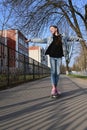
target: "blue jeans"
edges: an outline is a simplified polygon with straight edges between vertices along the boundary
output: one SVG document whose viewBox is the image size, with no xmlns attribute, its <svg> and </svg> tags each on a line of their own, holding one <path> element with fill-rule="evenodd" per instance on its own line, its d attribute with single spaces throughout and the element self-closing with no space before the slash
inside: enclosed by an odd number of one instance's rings
<svg viewBox="0 0 87 130">
<path fill-rule="evenodd" d="M 53 84 L 56 88 L 59 80 L 60 70 L 61 62 L 61 58 L 56 58 L 50 57 L 50 61 L 51 69 L 51 80 L 52 86 Z"/>
</svg>

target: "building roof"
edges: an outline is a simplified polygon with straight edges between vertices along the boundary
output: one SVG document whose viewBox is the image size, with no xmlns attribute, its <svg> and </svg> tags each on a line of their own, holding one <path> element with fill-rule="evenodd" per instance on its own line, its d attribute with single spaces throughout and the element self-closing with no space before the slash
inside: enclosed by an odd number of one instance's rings
<svg viewBox="0 0 87 130">
<path fill-rule="evenodd" d="M 39 50 L 40 47 L 38 46 L 33 46 L 29 47 L 29 50 Z"/>
</svg>

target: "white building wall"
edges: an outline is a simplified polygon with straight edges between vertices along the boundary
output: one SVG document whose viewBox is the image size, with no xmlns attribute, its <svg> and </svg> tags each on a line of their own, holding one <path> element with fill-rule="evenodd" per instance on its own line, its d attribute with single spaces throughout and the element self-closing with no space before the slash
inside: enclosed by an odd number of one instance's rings
<svg viewBox="0 0 87 130">
<path fill-rule="evenodd" d="M 45 56 L 45 52 L 44 49 L 38 46 L 37 48 L 37 45 L 35 50 L 35 48 L 33 49 L 29 49 L 29 57 L 30 57 L 35 60 L 39 62 L 48 66 L 48 59 L 46 55 Z M 34 47 L 35 47 L 35 46 L 34 45 Z"/>
<path fill-rule="evenodd" d="M 30 57 L 35 60 L 39 62 L 41 62 L 40 53 L 40 51 L 36 50 L 29 50 L 29 57 Z"/>
</svg>

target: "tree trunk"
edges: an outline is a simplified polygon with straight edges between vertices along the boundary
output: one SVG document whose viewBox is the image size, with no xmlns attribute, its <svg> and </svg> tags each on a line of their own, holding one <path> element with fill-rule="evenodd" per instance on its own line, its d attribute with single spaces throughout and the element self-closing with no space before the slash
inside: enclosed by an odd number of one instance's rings
<svg viewBox="0 0 87 130">
<path fill-rule="evenodd" d="M 69 63 L 66 59 L 66 74 L 69 74 L 70 73 L 69 64 Z"/>
<path fill-rule="evenodd" d="M 84 64 L 84 69 L 86 72 L 87 66 L 87 47 L 86 46 L 82 46 L 83 50 L 83 56 L 84 60 L 83 58 Z M 80 43 L 83 44 L 83 42 Z"/>
</svg>

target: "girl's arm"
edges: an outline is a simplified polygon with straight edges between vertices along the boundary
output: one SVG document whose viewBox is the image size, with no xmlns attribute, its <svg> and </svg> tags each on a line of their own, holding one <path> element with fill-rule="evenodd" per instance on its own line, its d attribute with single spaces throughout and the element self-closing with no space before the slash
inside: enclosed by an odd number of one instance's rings
<svg viewBox="0 0 87 130">
<path fill-rule="evenodd" d="M 40 38 L 33 38 L 35 39 L 30 39 L 26 40 L 26 42 L 30 42 L 37 43 L 45 43 L 46 45 L 47 41 L 47 38 L 42 39 Z"/>
<path fill-rule="evenodd" d="M 72 36 L 68 39 L 71 41 L 78 41 L 76 42 L 80 41 L 78 42 L 82 41 L 86 41 L 84 39 L 77 36 L 75 37 L 76 36 Z"/>
</svg>

